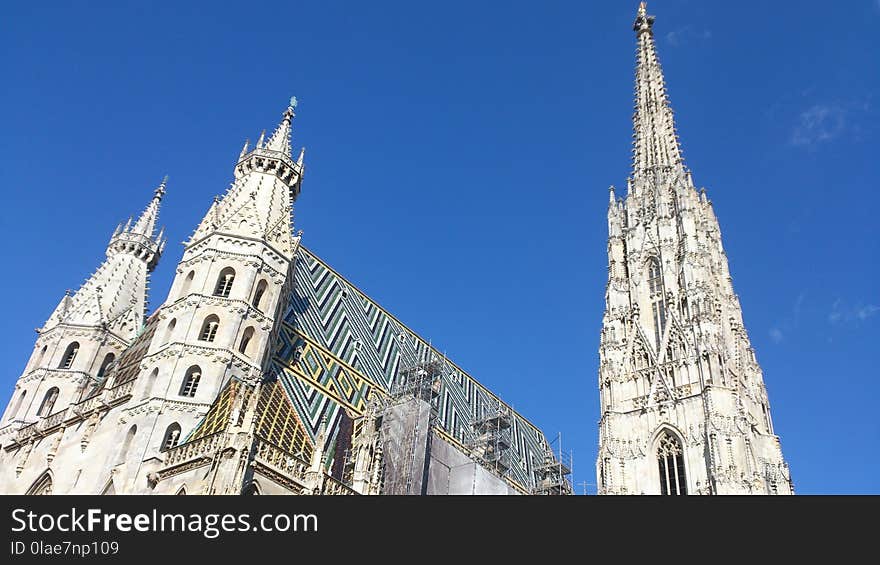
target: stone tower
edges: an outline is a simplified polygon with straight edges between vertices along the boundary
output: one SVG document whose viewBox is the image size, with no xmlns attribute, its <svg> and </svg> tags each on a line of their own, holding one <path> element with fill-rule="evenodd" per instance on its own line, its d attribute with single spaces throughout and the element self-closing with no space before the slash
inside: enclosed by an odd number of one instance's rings
<svg viewBox="0 0 880 565">
<path fill-rule="evenodd" d="M 639 7 L 634 24 L 638 45 L 635 91 L 633 166 L 625 198 L 617 199 L 611 187 L 608 214 L 609 277 L 600 343 L 599 387 L 601 411 L 597 465 L 599 494 L 793 494 L 793 485 L 772 422 L 762 374 L 744 326 L 739 301 L 734 291 L 716 217 L 704 189 L 697 190 L 682 157 L 653 36 L 654 17 L 647 14 L 644 1 Z"/>
<path fill-rule="evenodd" d="M 164 180 L 156 190 L 153 198 L 145 210 L 132 226 L 132 219 L 116 228 L 107 247 L 105 260 L 74 294 L 67 292 L 44 325 L 37 330 L 38 337 L 32 354 L 18 382 L 2 421 L 4 425 L 15 420 L 24 422 L 47 416 L 80 400 L 93 385 L 101 380 L 117 358 L 132 342 L 143 326 L 147 304 L 148 277 L 157 264 L 165 243 L 162 232 L 155 234 L 159 209 L 166 185 Z"/>
<path fill-rule="evenodd" d="M 139 409 L 132 409 L 126 422 L 133 440 L 131 460 L 145 463 L 125 476 L 128 491 L 147 490 L 149 477 L 159 466 L 161 454 L 185 440 L 232 380 L 254 386 L 260 382 L 274 332 L 289 293 L 289 276 L 300 237 L 293 234 L 293 204 L 300 191 L 304 168 L 302 151 L 297 160 L 292 159 L 290 140 L 295 102 L 294 98 L 268 141 L 262 133 L 252 150 L 246 141 L 234 168 L 234 180 L 223 196 L 216 198 L 186 244 L 167 298 L 154 317 L 154 334 L 148 346 L 132 396 L 146 403 Z M 233 487 L 223 480 L 221 490 Z"/>
</svg>

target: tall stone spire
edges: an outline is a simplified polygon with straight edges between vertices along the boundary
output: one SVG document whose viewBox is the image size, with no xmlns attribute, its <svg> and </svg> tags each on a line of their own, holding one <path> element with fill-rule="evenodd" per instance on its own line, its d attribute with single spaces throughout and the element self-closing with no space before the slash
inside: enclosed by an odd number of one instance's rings
<svg viewBox="0 0 880 565">
<path fill-rule="evenodd" d="M 641 3 L 634 23 L 638 44 L 633 172 L 625 199 L 618 200 L 610 189 L 608 211 L 608 281 L 599 350 L 600 421 L 597 472 L 599 494 L 788 494 L 793 492 L 790 472 L 773 429 L 768 398 L 762 373 L 744 326 L 740 305 L 732 284 L 716 216 L 704 191 L 696 191 L 690 173 L 684 168 L 653 39 L 653 18 Z"/>
<path fill-rule="evenodd" d="M 636 73 L 635 78 L 635 112 L 633 116 L 634 139 L 633 154 L 633 177 L 636 178 L 644 175 L 656 167 L 667 169 L 683 167 L 682 155 L 675 128 L 673 112 L 668 99 L 664 78 L 656 50 L 653 31 L 654 16 L 647 14 L 646 2 L 641 2 L 633 26 L 638 40 Z"/>
<path fill-rule="evenodd" d="M 292 120 L 295 116 L 294 110 L 297 104 L 296 97 L 292 97 L 287 108 L 282 115 L 282 120 L 269 140 L 266 144 L 265 149 L 284 153 L 286 155 L 290 156 L 291 152 L 291 144 L 290 140 Z"/>
<path fill-rule="evenodd" d="M 133 225 L 129 222 L 123 227 L 117 227 L 111 238 L 106 251 L 106 259 L 75 293 L 65 295 L 41 331 L 47 331 L 60 324 L 108 328 L 124 340 L 133 339 L 143 323 L 147 302 L 147 287 L 149 274 L 156 266 L 166 243 L 162 232 L 155 234 L 161 200 L 165 192 L 167 177 L 155 191 L 152 199 L 144 211 Z"/>
<path fill-rule="evenodd" d="M 296 98 L 292 97 L 274 133 L 266 141 L 263 133 L 254 147 L 244 146 L 235 165 L 234 181 L 223 196 L 211 208 L 195 231 L 188 244 L 192 244 L 218 232 L 236 236 L 255 237 L 264 239 L 286 255 L 290 253 L 294 245 L 291 219 L 293 204 L 299 194 L 304 167 L 301 159 L 295 161 L 291 154 L 291 137 L 292 121 L 295 116 Z"/>
<path fill-rule="evenodd" d="M 158 220 L 159 208 L 163 197 L 165 193 L 168 178 L 167 174 L 154 192 L 154 196 L 131 230 L 131 232 L 149 237 L 150 239 L 154 234 L 155 228 Z"/>
</svg>

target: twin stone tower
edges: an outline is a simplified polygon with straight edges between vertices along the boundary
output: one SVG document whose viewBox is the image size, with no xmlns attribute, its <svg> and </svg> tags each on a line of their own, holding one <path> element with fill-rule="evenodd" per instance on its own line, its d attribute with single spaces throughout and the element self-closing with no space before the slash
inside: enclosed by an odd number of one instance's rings
<svg viewBox="0 0 880 565">
<path fill-rule="evenodd" d="M 141 215 L 114 230 L 103 263 L 74 294 L 65 294 L 42 328 L 0 423 L 0 493 L 309 494 L 570 494 L 569 467 L 536 427 L 304 247 L 291 219 L 305 170 L 303 151 L 293 158 L 290 139 L 295 103 L 293 99 L 273 134 L 242 150 L 227 194 L 215 199 L 187 243 L 166 301 L 147 317 L 147 282 L 166 244 L 157 227 L 164 180 Z M 597 477 L 599 494 L 793 494 L 792 480 L 773 426 L 762 374 L 744 327 L 712 205 L 684 165 L 653 36 L 653 19 L 640 4 L 634 26 L 637 40 L 633 164 L 624 199 L 609 192 L 608 280 L 599 349 L 600 420 Z"/>
</svg>

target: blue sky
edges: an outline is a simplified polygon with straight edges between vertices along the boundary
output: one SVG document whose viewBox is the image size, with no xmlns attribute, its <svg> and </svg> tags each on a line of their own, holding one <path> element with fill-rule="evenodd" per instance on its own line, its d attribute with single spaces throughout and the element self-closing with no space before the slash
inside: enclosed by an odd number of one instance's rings
<svg viewBox="0 0 880 565">
<path fill-rule="evenodd" d="M 147 3 L 143 2 L 13 3 L 6 7 L 0 27 L 2 158 L 5 306 L 0 353 L 7 361 L 0 382 L 4 403 L 33 346 L 33 328 L 41 326 L 67 287 L 75 289 L 99 263 L 115 224 L 142 209 L 162 175 L 171 175 L 162 215 L 171 242 L 152 280 L 152 305 L 164 301 L 182 246 L 213 198 L 227 187 L 243 141 L 275 126 L 290 95 L 300 98 L 293 144 L 306 146 L 307 172 L 295 217 L 309 247 L 541 427 L 550 438 L 561 430 L 564 449 L 574 450 L 575 480 L 595 492 L 598 340 L 606 283 L 607 187 L 624 186 L 629 167 L 635 39 L 631 26 L 638 2 L 387 2 Z M 880 493 L 880 430 L 875 407 L 880 391 L 876 355 L 880 309 L 877 162 L 880 118 L 879 1 L 770 3 L 657 0 L 649 3 L 686 162 L 715 204 L 747 328 L 764 371 L 774 420 L 799 493 Z"/>
</svg>

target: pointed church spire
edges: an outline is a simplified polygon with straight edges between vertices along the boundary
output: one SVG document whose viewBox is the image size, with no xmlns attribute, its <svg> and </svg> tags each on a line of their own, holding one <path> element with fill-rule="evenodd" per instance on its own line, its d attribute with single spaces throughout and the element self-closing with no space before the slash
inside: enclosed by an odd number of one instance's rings
<svg viewBox="0 0 880 565">
<path fill-rule="evenodd" d="M 130 231 L 133 233 L 144 235 L 148 237 L 152 237 L 157 223 L 160 204 L 163 197 L 166 191 L 168 177 L 166 174 L 159 186 L 155 189 L 153 198 Z"/>
<path fill-rule="evenodd" d="M 282 120 L 269 140 L 266 145 L 266 149 L 281 152 L 286 155 L 290 155 L 290 136 L 292 119 L 295 115 L 294 110 L 297 104 L 297 100 L 295 96 L 290 99 L 289 105 L 282 115 Z"/>
<path fill-rule="evenodd" d="M 121 229 L 117 228 L 108 245 L 105 259 L 95 272 L 91 274 L 74 294 L 67 293 L 53 312 L 42 330 L 47 330 L 61 323 L 109 329 L 125 340 L 133 339 L 142 326 L 147 302 L 147 286 L 149 273 L 154 269 L 158 262 L 164 247 L 163 233 L 153 236 L 158 219 L 159 205 L 164 195 L 167 181 L 166 177 L 155 190 L 153 197 L 143 213 L 133 225 L 131 220 Z"/>
<path fill-rule="evenodd" d="M 633 177 L 637 177 L 656 167 L 670 168 L 683 166 L 681 151 L 676 134 L 673 115 L 668 99 L 662 70 L 657 56 L 653 32 L 654 16 L 647 14 L 646 2 L 640 2 L 633 28 L 637 35 L 638 41 L 637 64 L 635 82 L 635 113 L 633 119 L 634 134 L 633 161 Z"/>
</svg>

